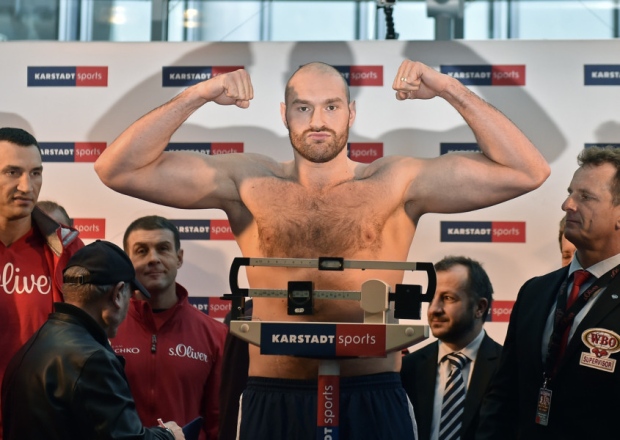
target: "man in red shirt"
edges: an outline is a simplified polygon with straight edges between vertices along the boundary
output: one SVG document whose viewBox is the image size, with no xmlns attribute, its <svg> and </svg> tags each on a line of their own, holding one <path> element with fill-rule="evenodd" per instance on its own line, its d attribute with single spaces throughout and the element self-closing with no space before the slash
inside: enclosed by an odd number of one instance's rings
<svg viewBox="0 0 620 440">
<path fill-rule="evenodd" d="M 42 159 L 38 143 L 32 135 L 21 128 L 0 128 L 0 335 L 0 382 L 3 377 L 8 362 L 18 350 L 46 320 L 54 302 L 62 302 L 62 271 L 71 255 L 83 246 L 77 231 L 61 225 L 35 207 L 42 184 Z M 0 438 L 2 435 L 2 427 L 0 419 Z"/>
<path fill-rule="evenodd" d="M 179 233 L 175 225 L 165 218 L 157 216 L 147 216 L 135 220 L 126 230 L 123 241 L 124 247 L 136 270 L 136 277 L 151 295 L 150 300 L 138 294 L 132 299 L 127 318 L 119 328 L 117 336 L 111 341 L 116 354 L 121 355 L 126 359 L 125 371 L 143 424 L 152 426 L 162 414 L 183 426 L 199 416 L 204 417 L 199 440 L 216 440 L 219 421 L 219 407 L 218 403 L 221 363 L 227 327 L 193 307 L 188 301 L 188 291 L 175 281 L 177 273 L 183 262 L 183 251 L 180 247 Z"/>
</svg>

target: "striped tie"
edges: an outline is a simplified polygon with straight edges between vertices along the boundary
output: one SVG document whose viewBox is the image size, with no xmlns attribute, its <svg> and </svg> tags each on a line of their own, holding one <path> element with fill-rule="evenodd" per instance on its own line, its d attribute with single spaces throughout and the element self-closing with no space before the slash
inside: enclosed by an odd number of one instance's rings
<svg viewBox="0 0 620 440">
<path fill-rule="evenodd" d="M 465 391 L 465 387 L 461 369 L 471 360 L 461 352 L 457 352 L 445 355 L 442 361 L 447 360 L 450 364 L 450 371 L 444 392 L 439 431 L 439 440 L 449 440 L 460 439 L 462 423 L 462 415 L 464 411 Z"/>
</svg>

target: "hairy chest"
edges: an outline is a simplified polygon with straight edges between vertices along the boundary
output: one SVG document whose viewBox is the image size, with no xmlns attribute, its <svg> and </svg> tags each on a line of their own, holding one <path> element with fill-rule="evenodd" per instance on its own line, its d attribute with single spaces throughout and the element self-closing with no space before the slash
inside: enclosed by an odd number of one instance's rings
<svg viewBox="0 0 620 440">
<path fill-rule="evenodd" d="M 384 231 L 387 223 L 400 206 L 399 200 L 379 182 L 355 181 L 344 183 L 331 188 L 319 190 L 305 188 L 299 184 L 272 179 L 255 185 L 242 194 L 245 204 L 252 213 L 261 254 L 270 257 L 315 258 L 319 256 L 333 256 L 352 257 L 362 254 L 370 256 L 379 254 L 384 244 Z"/>
</svg>

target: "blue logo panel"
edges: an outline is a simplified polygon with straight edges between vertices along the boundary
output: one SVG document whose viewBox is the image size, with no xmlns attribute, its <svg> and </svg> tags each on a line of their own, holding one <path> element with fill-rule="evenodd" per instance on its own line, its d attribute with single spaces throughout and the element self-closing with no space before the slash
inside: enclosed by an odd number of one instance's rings
<svg viewBox="0 0 620 440">
<path fill-rule="evenodd" d="M 492 242 L 492 222 L 455 222 L 441 221 L 441 242 Z"/>
<path fill-rule="evenodd" d="M 41 152 L 43 162 L 74 162 L 75 143 L 71 142 L 40 142 L 39 145 Z"/>
<path fill-rule="evenodd" d="M 584 85 L 588 86 L 607 85 L 620 85 L 620 65 L 584 65 Z"/>
<path fill-rule="evenodd" d="M 454 152 L 481 152 L 481 151 L 477 143 L 440 143 L 440 154 L 442 155 Z"/>
<path fill-rule="evenodd" d="M 440 72 L 458 79 L 463 85 L 480 86 L 492 86 L 492 65 L 440 65 Z"/>
<path fill-rule="evenodd" d="M 263 323 L 261 326 L 261 340 L 260 344 L 261 354 L 302 356 L 319 358 L 334 357 L 336 353 L 336 324 L 300 324 L 296 325 L 293 323 Z"/>
<path fill-rule="evenodd" d="M 180 239 L 185 240 L 210 240 L 210 234 L 211 220 L 198 219 L 196 220 L 170 220 L 179 230 Z"/>
<path fill-rule="evenodd" d="M 45 86 L 43 87 L 56 86 L 76 86 L 76 67 L 64 66 L 45 66 L 39 67 L 29 66 L 27 74 L 28 87 Z"/>
<path fill-rule="evenodd" d="M 162 68 L 162 87 L 187 87 L 209 79 L 212 77 L 212 66 L 185 66 L 177 67 L 171 66 Z"/>
</svg>

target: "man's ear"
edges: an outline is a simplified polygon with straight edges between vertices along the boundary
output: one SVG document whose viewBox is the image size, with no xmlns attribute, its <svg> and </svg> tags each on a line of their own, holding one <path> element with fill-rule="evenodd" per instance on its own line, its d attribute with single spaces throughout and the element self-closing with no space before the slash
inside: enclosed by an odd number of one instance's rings
<svg viewBox="0 0 620 440">
<path fill-rule="evenodd" d="M 282 120 L 284 124 L 287 129 L 289 128 L 288 125 L 286 115 L 286 104 L 282 102 L 280 104 L 280 111 Z"/>
<path fill-rule="evenodd" d="M 489 307 L 489 301 L 485 298 L 480 298 L 477 303 L 475 313 L 476 318 L 482 318 Z"/>
<path fill-rule="evenodd" d="M 179 249 L 177 252 L 177 269 L 181 268 L 181 267 L 183 263 L 184 252 L 183 249 Z"/>
<path fill-rule="evenodd" d="M 123 295 L 124 297 L 123 291 L 125 284 L 126 283 L 121 281 L 116 284 L 112 290 L 110 294 L 110 299 L 114 306 L 115 307 L 119 309 L 122 308 L 123 300 Z"/>
<path fill-rule="evenodd" d="M 349 128 L 352 126 L 355 120 L 356 116 L 356 103 L 355 101 L 351 101 L 349 104 L 349 113 L 350 111 L 349 118 L 349 122 L 348 124 Z"/>
</svg>

